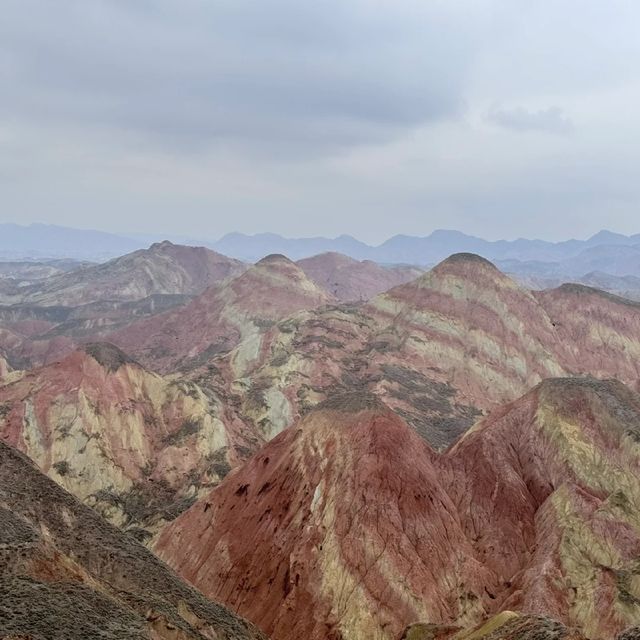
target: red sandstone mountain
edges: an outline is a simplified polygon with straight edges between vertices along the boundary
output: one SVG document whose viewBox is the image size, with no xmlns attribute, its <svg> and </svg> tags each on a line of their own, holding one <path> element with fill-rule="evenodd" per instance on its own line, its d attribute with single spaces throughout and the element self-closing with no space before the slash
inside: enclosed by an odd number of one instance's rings
<svg viewBox="0 0 640 640">
<path fill-rule="evenodd" d="M 187 247 L 166 241 L 152 245 L 149 249 L 136 251 L 105 263 L 82 268 L 48 278 L 29 286 L 20 288 L 15 294 L 0 300 L 4 304 L 17 304 L 73 306 L 94 302 L 139 300 L 154 294 L 182 294 L 195 295 L 209 286 L 241 273 L 246 267 L 243 263 L 202 247 Z"/>
<path fill-rule="evenodd" d="M 136 323 L 113 335 L 111 339 L 150 367 L 164 371 L 190 366 L 208 359 L 218 353 L 228 351 L 237 345 L 241 345 L 235 355 L 234 366 L 240 371 L 260 355 L 263 332 L 277 321 L 298 311 L 327 304 L 333 298 L 309 280 L 301 269 L 284 256 L 272 255 L 264 258 L 240 276 L 223 285 L 209 288 L 186 306 Z"/>
<path fill-rule="evenodd" d="M 80 640 L 102 637 L 106 640 L 142 639 L 173 640 L 258 640 L 265 638 L 255 628 L 220 605 L 209 601 L 182 581 L 154 556 L 130 537 L 106 522 L 37 470 L 26 457 L 0 442 L 0 637 L 17 639 Z"/>
<path fill-rule="evenodd" d="M 146 370 L 111 344 L 92 344 L 57 363 L 28 372 L 12 373 L 0 388 L 0 438 L 29 455 L 41 470 L 83 501 L 95 507 L 112 521 L 127 528 L 140 527 L 156 530 L 160 522 L 172 518 L 192 502 L 199 494 L 217 483 L 249 448 L 255 449 L 259 443 L 243 426 L 226 418 L 225 410 L 213 395 L 204 393 L 197 385 L 186 381 L 167 379 Z"/>
<path fill-rule="evenodd" d="M 439 624 L 445 639 L 578 638 L 569 628 L 578 625 L 589 639 L 608 640 L 627 626 L 640 623 L 640 487 L 638 483 L 640 400 L 620 383 L 551 379 L 518 400 L 514 398 L 550 375 L 587 374 L 616 377 L 637 389 L 640 348 L 640 306 L 596 290 L 571 285 L 532 295 L 478 256 L 456 255 L 413 282 L 395 288 L 364 304 L 337 304 L 288 259 L 273 255 L 224 285 L 211 287 L 186 307 L 142 320 L 117 335 L 137 351 L 136 356 L 167 371 L 180 366 L 202 384 L 153 374 L 113 347 L 93 346 L 53 365 L 30 372 L 5 372 L 0 387 L 0 431 L 52 477 L 120 525 L 155 532 L 197 498 L 202 498 L 163 532 L 157 549 L 187 577 L 278 637 L 395 639 L 412 622 L 410 639 L 425 638 Z M 322 400 L 353 389 L 371 391 L 386 402 L 393 412 L 372 400 L 331 401 L 310 412 Z M 6 342 L 38 337 L 40 319 L 23 317 L 17 333 L 5 330 Z M 484 411 L 506 401 L 440 456 L 423 439 L 442 450 Z M 274 440 L 209 493 L 229 469 L 273 436 Z M 71 345 L 53 340 L 34 343 L 50 358 Z"/>
<path fill-rule="evenodd" d="M 164 530 L 156 548 L 162 558 L 210 597 L 217 598 L 258 625 L 275 640 L 316 639 L 395 638 L 409 622 L 420 619 L 473 621 L 488 610 L 494 577 L 474 559 L 471 545 L 462 532 L 458 512 L 439 482 L 433 462 L 434 452 L 396 415 L 371 396 L 353 393 L 324 403 L 295 426 L 280 434 L 218 488 Z"/>
<path fill-rule="evenodd" d="M 442 479 L 457 506 L 468 538 L 472 541 L 478 559 L 501 579 L 501 587 L 493 593 L 499 607 L 549 615 L 569 625 L 578 625 L 588 638 L 611 638 L 627 626 L 640 623 L 640 447 L 640 397 L 619 382 L 588 379 L 547 380 L 518 401 L 499 409 L 464 436 L 441 461 Z"/>
<path fill-rule="evenodd" d="M 454 255 L 413 282 L 391 289 L 363 305 L 342 304 L 299 313 L 282 321 L 264 334 L 259 353 L 239 374 L 231 365 L 236 352 L 210 360 L 216 374 L 211 376 L 204 366 L 194 372 L 194 379 L 216 389 L 242 386 L 247 392 L 239 398 L 238 415 L 269 439 L 317 403 L 335 393 L 364 388 L 381 397 L 436 448 L 444 448 L 472 424 L 480 412 L 514 399 L 546 377 L 582 374 L 616 377 L 636 389 L 639 382 L 640 306 L 620 298 L 584 288 L 563 287 L 554 291 L 533 294 L 519 286 L 487 261 L 471 254 Z"/>
<path fill-rule="evenodd" d="M 0 296 L 0 348 L 16 367 L 25 368 L 47 364 L 71 352 L 77 344 L 102 339 L 106 334 L 140 319 L 187 303 L 192 297 L 211 285 L 220 283 L 243 272 L 246 265 L 204 248 L 182 246 L 164 242 L 105 263 L 81 268 L 44 279 L 27 286 L 15 287 L 11 295 Z"/>
<path fill-rule="evenodd" d="M 564 346 L 567 367 L 580 374 L 589 374 L 599 377 L 613 377 L 621 380 L 635 389 L 640 391 L 640 303 L 582 285 L 566 284 L 556 289 L 534 293 L 554 324 L 557 335 Z"/>
<path fill-rule="evenodd" d="M 330 252 L 297 261 L 297 263 L 312 281 L 339 300 L 344 301 L 367 300 L 393 287 L 415 279 L 424 272 L 420 269 L 415 267 L 398 265 L 384 266 L 368 260 L 359 261 L 339 253 Z"/>
<path fill-rule="evenodd" d="M 578 379 L 547 380 L 516 402 L 499 409 L 464 436 L 451 450 L 438 456 L 397 415 L 366 396 L 345 396 L 326 403 L 271 441 L 257 455 L 162 531 L 156 549 L 178 572 L 210 596 L 218 598 L 259 625 L 276 640 L 292 638 L 396 638 L 405 626 L 416 621 L 464 628 L 488 623 L 484 616 L 507 623 L 502 610 L 549 616 L 595 640 L 610 640 L 628 626 L 640 623 L 640 448 L 640 397 L 619 382 Z M 568 637 L 513 634 L 498 637 Z"/>
</svg>

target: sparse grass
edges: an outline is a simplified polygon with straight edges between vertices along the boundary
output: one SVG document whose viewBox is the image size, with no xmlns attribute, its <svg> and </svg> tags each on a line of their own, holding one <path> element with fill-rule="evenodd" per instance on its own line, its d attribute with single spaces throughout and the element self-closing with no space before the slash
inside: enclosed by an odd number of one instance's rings
<svg viewBox="0 0 640 640">
<path fill-rule="evenodd" d="M 164 443 L 168 446 L 179 446 L 184 443 L 185 440 L 191 436 L 199 432 L 202 426 L 200 419 L 188 419 L 184 421 L 179 429 L 165 438 Z"/>
<path fill-rule="evenodd" d="M 59 475 L 64 477 L 68 475 L 70 471 L 70 467 L 67 461 L 57 461 L 52 465 L 55 470 Z"/>
</svg>

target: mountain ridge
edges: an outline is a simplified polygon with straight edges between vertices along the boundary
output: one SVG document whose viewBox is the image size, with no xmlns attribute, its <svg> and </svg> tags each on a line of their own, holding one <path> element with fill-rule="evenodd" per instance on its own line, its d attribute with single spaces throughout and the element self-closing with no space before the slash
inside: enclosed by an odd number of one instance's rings
<svg viewBox="0 0 640 640">
<path fill-rule="evenodd" d="M 325 252 L 339 252 L 358 260 L 371 260 L 381 263 L 412 264 L 419 266 L 427 266 L 440 261 L 450 254 L 463 251 L 478 253 L 491 260 L 539 260 L 551 262 L 575 256 L 583 249 L 603 245 L 640 245 L 640 233 L 628 235 L 602 230 L 583 240 L 572 239 L 560 241 L 551 241 L 521 238 L 491 241 L 459 231 L 438 229 L 425 236 L 398 234 L 378 244 L 368 244 L 346 234 L 332 238 L 319 236 L 313 237 L 290 238 L 274 233 L 262 233 L 251 235 L 238 232 L 228 233 L 217 239 L 205 236 L 193 237 L 165 234 L 164 238 L 179 243 L 197 243 L 237 259 L 254 262 L 271 253 L 284 253 L 295 261 Z M 150 239 L 157 242 L 163 237 L 158 234 L 142 234 L 110 233 L 49 225 L 32 225 L 0 224 L 0 256 L 16 258 L 41 257 L 49 258 L 68 257 L 102 260 L 146 247 Z"/>
</svg>

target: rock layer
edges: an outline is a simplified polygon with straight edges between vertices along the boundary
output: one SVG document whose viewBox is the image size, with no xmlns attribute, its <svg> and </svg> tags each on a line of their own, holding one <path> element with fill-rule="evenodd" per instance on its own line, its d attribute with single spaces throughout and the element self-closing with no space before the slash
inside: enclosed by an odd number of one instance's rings
<svg viewBox="0 0 640 640">
<path fill-rule="evenodd" d="M 239 373 L 232 363 L 240 356 L 235 351 L 208 360 L 216 368 L 212 377 L 205 366 L 195 368 L 191 375 L 200 385 L 245 391 L 239 400 L 238 416 L 269 439 L 325 398 L 348 390 L 365 389 L 378 395 L 432 445 L 442 450 L 471 426 L 480 413 L 516 398 L 547 377 L 583 374 L 617 378 L 636 389 L 640 379 L 640 307 L 620 298 L 584 288 L 562 287 L 554 292 L 532 293 L 520 287 L 483 258 L 466 254 L 453 256 L 413 282 L 392 289 L 365 304 L 331 305 L 295 314 L 266 331 L 255 357 Z"/>
<path fill-rule="evenodd" d="M 263 332 L 281 319 L 300 310 L 315 308 L 331 301 L 330 296 L 307 278 L 302 270 L 284 256 L 267 256 L 240 276 L 220 287 L 211 287 L 184 307 L 140 321 L 113 335 L 109 338 L 153 369 L 168 372 L 177 368 L 192 368 L 220 353 L 228 352 L 234 347 L 241 345 L 234 357 L 234 368 L 240 374 L 260 353 Z"/>
<path fill-rule="evenodd" d="M 461 629 L 457 626 L 422 623 L 412 624 L 406 629 L 399 640 L 585 640 L 584 636 L 576 629 L 568 628 L 553 620 L 543 616 L 521 615 L 511 611 L 504 611 L 469 629 Z"/>
<path fill-rule="evenodd" d="M 239 425 L 226 420 L 217 400 L 192 383 L 164 378 L 148 371 L 113 345 L 97 343 L 75 352 L 61 362 L 28 372 L 12 373 L 0 390 L 0 438 L 29 455 L 42 470 L 83 501 L 96 507 L 113 522 L 128 527 L 142 527 L 154 532 L 162 521 L 172 518 L 192 502 L 199 494 L 217 483 L 249 448 L 254 449 L 260 444 Z"/>
</svg>

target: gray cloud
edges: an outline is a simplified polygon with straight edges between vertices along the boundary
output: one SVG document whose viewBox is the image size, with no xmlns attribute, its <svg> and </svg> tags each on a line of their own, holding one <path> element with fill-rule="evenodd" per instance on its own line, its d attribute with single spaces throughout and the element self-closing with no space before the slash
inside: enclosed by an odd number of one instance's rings
<svg viewBox="0 0 640 640">
<path fill-rule="evenodd" d="M 489 113 L 487 117 L 490 122 L 505 128 L 520 131 L 540 131 L 558 134 L 565 134 L 573 130 L 573 124 L 561 108 L 554 106 L 533 111 L 520 106 L 511 109 L 493 108 Z"/>
<path fill-rule="evenodd" d="M 223 139 L 258 146 L 274 141 L 279 146 L 301 145 L 311 153 L 315 145 L 333 147 L 384 140 L 414 126 L 455 114 L 461 109 L 465 74 L 471 53 L 469 44 L 454 37 L 455 24 L 449 11 L 422 9 L 407 2 L 406 9 L 395 9 L 385 3 L 325 1 L 311 4 L 282 0 L 258 3 L 247 0 L 204 2 L 197 0 L 147 2 L 71 1 L 9 0 L 0 28 L 3 50 L 0 80 L 4 86 L 0 111 L 6 117 L 27 118 L 85 126 L 106 126 L 154 137 L 163 144 L 207 146 Z"/>
<path fill-rule="evenodd" d="M 640 191 L 634 169 L 640 162 L 640 148 L 628 142 L 640 135 L 640 40 L 636 35 L 640 5 L 623 0 L 560 0 L 552 3 L 517 0 L 321 0 L 314 2 L 283 0 L 4 0 L 0 32 L 0 190 L 3 221 L 37 221 L 107 229 L 214 236 L 233 230 L 301 235 L 350 233 L 374 242 L 398 232 L 426 234 L 436 227 L 453 227 L 490 237 L 587 235 L 606 225 L 624 232 L 635 232 Z"/>
</svg>

